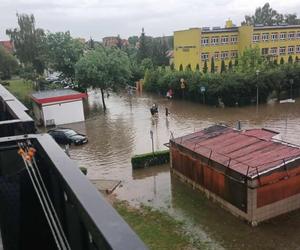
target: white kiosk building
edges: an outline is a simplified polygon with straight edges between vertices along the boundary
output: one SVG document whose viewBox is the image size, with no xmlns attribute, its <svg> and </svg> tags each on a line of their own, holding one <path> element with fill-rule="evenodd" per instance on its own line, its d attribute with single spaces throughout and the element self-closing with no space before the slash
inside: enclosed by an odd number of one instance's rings
<svg viewBox="0 0 300 250">
<path fill-rule="evenodd" d="M 73 90 L 67 89 L 62 89 L 60 90 L 50 90 L 37 92 L 32 94 L 31 98 L 33 101 L 33 111 L 39 125 L 50 126 L 65 124 L 69 123 L 80 122 L 85 120 L 84 115 L 83 104 L 82 100 L 88 96 L 84 93 L 81 93 Z"/>
</svg>

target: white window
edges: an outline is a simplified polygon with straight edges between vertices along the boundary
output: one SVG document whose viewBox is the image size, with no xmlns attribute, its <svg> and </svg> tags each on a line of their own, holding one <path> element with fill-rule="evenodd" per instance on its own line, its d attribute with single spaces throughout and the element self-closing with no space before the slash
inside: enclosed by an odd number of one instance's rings
<svg viewBox="0 0 300 250">
<path fill-rule="evenodd" d="M 263 33 L 262 36 L 262 40 L 264 41 L 268 41 L 269 39 L 269 33 Z"/>
<path fill-rule="evenodd" d="M 294 52 L 295 47 L 293 46 L 289 46 L 288 49 L 288 54 L 293 54 Z"/>
<path fill-rule="evenodd" d="M 209 45 L 209 38 L 207 37 L 203 37 L 201 40 L 201 42 L 202 46 L 206 46 Z"/>
<path fill-rule="evenodd" d="M 238 39 L 236 35 L 232 36 L 231 37 L 231 42 L 232 44 L 236 44 Z"/>
<path fill-rule="evenodd" d="M 277 47 L 272 47 L 270 50 L 270 54 L 273 55 L 277 55 L 277 49 L 278 51 Z"/>
<path fill-rule="evenodd" d="M 219 59 L 219 52 L 215 52 L 214 55 L 214 59 L 217 60 Z"/>
<path fill-rule="evenodd" d="M 238 51 L 234 50 L 232 51 L 231 52 L 231 58 L 236 58 L 238 53 L 236 52 Z"/>
<path fill-rule="evenodd" d="M 298 39 L 300 39 L 300 32 L 297 32 L 296 37 Z"/>
<path fill-rule="evenodd" d="M 225 51 L 221 52 L 221 59 L 227 59 L 228 57 L 228 51 Z"/>
<path fill-rule="evenodd" d="M 202 61 L 207 61 L 208 60 L 209 54 L 207 53 L 202 53 L 201 56 Z"/>
<path fill-rule="evenodd" d="M 285 40 L 286 38 L 286 33 L 284 32 L 285 33 L 280 33 L 280 40 Z"/>
<path fill-rule="evenodd" d="M 278 39 L 278 34 L 276 33 L 272 33 L 271 36 L 271 40 L 275 41 L 276 40 Z"/>
<path fill-rule="evenodd" d="M 212 37 L 211 40 L 211 44 L 214 45 L 218 45 L 219 43 L 219 37 Z"/>
<path fill-rule="evenodd" d="M 228 36 L 225 36 L 221 37 L 221 43 L 224 44 L 228 44 Z"/>
<path fill-rule="evenodd" d="M 280 47 L 279 50 L 279 54 L 282 55 L 286 53 L 286 47 Z"/>
<path fill-rule="evenodd" d="M 300 45 L 297 45 L 296 48 L 296 53 L 300 53 Z"/>
<path fill-rule="evenodd" d="M 295 32 L 291 32 L 289 33 L 288 34 L 288 39 L 292 40 L 293 39 L 295 38 Z"/>
<path fill-rule="evenodd" d="M 259 42 L 260 38 L 260 34 L 254 34 L 253 36 L 253 40 L 254 44 L 255 42 Z"/>
</svg>

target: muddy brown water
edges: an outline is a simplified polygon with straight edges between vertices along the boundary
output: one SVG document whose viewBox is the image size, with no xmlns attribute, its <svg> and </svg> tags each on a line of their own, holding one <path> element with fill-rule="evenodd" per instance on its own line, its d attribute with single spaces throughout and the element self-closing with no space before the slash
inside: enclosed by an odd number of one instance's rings
<svg viewBox="0 0 300 250">
<path fill-rule="evenodd" d="M 168 165 L 133 171 L 129 159 L 135 154 L 150 152 L 151 148 L 150 129 L 154 134 L 154 144 L 155 150 L 165 149 L 164 143 L 168 142 L 171 132 L 176 137 L 190 133 L 216 123 L 224 123 L 234 127 L 239 119 L 243 128 L 263 127 L 280 132 L 283 139 L 296 144 L 300 144 L 300 98 L 293 104 L 284 104 L 272 103 L 260 105 L 257 110 L 256 106 L 228 108 L 216 108 L 181 100 L 168 100 L 162 97 L 145 94 L 141 95 L 113 94 L 106 100 L 107 106 L 107 113 L 103 112 L 101 102 L 100 93 L 91 92 L 85 104 L 86 122 L 68 126 L 87 134 L 90 143 L 82 146 L 71 147 L 70 151 L 71 157 L 81 166 L 88 168 L 88 177 L 92 179 L 106 179 L 121 180 L 122 184 L 115 192 L 120 199 L 127 200 L 133 205 L 144 204 L 168 212 L 171 216 L 184 222 L 186 229 L 193 240 L 201 242 L 205 249 L 300 249 L 300 210 L 271 220 L 253 228 L 221 208 L 216 204 L 207 199 L 203 194 L 182 183 L 170 174 Z M 149 109 L 154 102 L 159 108 L 158 118 L 152 119 Z M 166 106 L 171 114 L 166 119 L 165 112 Z"/>
</svg>

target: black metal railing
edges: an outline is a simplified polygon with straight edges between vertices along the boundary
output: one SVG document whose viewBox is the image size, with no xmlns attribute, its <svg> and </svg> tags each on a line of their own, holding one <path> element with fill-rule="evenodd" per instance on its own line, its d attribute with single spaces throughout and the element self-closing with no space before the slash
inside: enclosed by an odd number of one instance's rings
<svg viewBox="0 0 300 250">
<path fill-rule="evenodd" d="M 48 134 L 40 135 L 18 136 L 7 138 L 0 138 L 0 197 L 1 203 L 0 220 L 4 249 L 11 249 L 12 245 L 21 249 L 55 249 L 55 244 L 38 200 L 25 169 L 24 163 L 18 153 L 18 144 L 23 142 L 31 144 L 36 150 L 36 162 L 42 177 L 71 249 L 110 249 L 123 250 L 146 249 L 144 244 L 133 231 L 81 172 L 76 165 Z"/>
</svg>

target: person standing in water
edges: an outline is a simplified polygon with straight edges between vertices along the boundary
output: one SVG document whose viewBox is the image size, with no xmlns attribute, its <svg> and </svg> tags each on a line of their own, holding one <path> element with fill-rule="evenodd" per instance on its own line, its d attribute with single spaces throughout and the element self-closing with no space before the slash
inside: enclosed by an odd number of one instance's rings
<svg viewBox="0 0 300 250">
<path fill-rule="evenodd" d="M 165 109 L 165 114 L 167 118 L 170 113 L 167 107 Z"/>
</svg>

